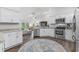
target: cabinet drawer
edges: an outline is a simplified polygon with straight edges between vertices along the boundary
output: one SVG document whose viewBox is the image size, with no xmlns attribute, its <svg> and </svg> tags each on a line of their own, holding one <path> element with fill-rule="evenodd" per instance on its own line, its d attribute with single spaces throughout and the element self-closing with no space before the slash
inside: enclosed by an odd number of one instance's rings
<svg viewBox="0 0 79 59">
<path fill-rule="evenodd" d="M 41 29 L 40 32 L 40 36 L 48 36 L 48 31 L 45 29 Z"/>
<path fill-rule="evenodd" d="M 40 32 L 40 36 L 49 36 L 54 37 L 54 29 L 41 29 Z"/>
</svg>

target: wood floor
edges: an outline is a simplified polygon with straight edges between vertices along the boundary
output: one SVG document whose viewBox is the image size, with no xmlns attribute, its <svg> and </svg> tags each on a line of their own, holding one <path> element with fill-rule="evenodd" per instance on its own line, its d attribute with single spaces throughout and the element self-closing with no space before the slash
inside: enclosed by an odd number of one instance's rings
<svg viewBox="0 0 79 59">
<path fill-rule="evenodd" d="M 75 44 L 75 42 L 71 42 L 64 39 L 58 39 L 50 37 L 34 37 L 37 38 L 41 38 L 39 39 L 43 38 L 53 40 L 57 42 L 63 46 L 68 52 L 75 52 L 76 51 L 75 47 L 76 49 Z M 24 35 L 23 42 L 23 44 L 17 46 L 7 50 L 4 52 L 18 52 L 18 51 L 22 45 L 28 42 L 30 38 L 30 35 Z"/>
</svg>

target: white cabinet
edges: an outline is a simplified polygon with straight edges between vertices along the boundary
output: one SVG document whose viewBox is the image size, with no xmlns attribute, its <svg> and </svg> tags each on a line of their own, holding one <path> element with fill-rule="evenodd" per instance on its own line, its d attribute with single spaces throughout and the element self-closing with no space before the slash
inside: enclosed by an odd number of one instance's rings
<svg viewBox="0 0 79 59">
<path fill-rule="evenodd" d="M 46 32 L 46 29 L 40 29 L 40 36 L 48 36 L 48 32 Z"/>
<path fill-rule="evenodd" d="M 76 52 L 79 52 L 79 41 L 77 39 L 76 42 Z"/>
<path fill-rule="evenodd" d="M 68 23 L 72 23 L 73 21 L 73 15 L 68 15 L 70 16 L 66 16 L 65 22 Z"/>
<path fill-rule="evenodd" d="M 12 32 L 5 32 L 4 35 L 5 45 L 5 49 L 8 49 L 21 43 L 22 43 L 22 39 L 23 41 L 22 36 L 22 32 L 20 31 L 14 31 Z"/>
<path fill-rule="evenodd" d="M 55 36 L 54 33 L 54 29 L 40 29 L 40 36 L 49 36 L 54 37 Z"/>
<path fill-rule="evenodd" d="M 70 41 L 74 41 L 72 38 L 73 33 L 72 30 L 66 29 L 65 32 L 65 39 Z"/>
<path fill-rule="evenodd" d="M 55 23 L 55 18 L 53 16 L 52 18 L 48 20 L 48 24 L 55 24 L 56 22 Z"/>
<path fill-rule="evenodd" d="M 49 29 L 48 32 L 49 30 L 49 34 L 48 35 L 52 37 L 55 37 L 55 29 Z"/>
<path fill-rule="evenodd" d="M 16 34 L 16 38 L 15 36 L 16 40 L 16 43 L 22 43 L 23 41 L 22 35 L 22 31 L 18 31 Z"/>
<path fill-rule="evenodd" d="M 0 41 L 0 52 L 4 52 L 4 42 Z"/>
</svg>

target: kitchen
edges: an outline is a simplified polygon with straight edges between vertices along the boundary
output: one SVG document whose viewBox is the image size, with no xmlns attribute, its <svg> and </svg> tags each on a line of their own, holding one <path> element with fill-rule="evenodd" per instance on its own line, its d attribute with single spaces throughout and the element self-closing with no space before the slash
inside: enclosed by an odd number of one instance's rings
<svg viewBox="0 0 79 59">
<path fill-rule="evenodd" d="M 79 44 L 77 39 L 78 37 L 78 28 L 77 30 L 78 26 L 78 21 L 79 9 L 76 7 L 0 7 L 0 27 L 1 25 L 0 30 L 0 51 L 3 52 L 3 51 L 6 52 L 29 52 L 27 51 L 32 52 L 28 50 L 32 49 L 34 53 L 35 52 L 44 52 L 43 49 L 48 52 L 49 52 L 49 49 L 52 53 L 52 51 L 57 52 L 74 52 L 79 51 L 78 44 Z M 41 45 L 44 45 L 45 42 L 45 45 L 42 49 Z M 44 43 L 43 44 L 39 43 L 42 42 L 42 39 Z M 33 48 L 30 46 L 34 45 Z M 46 45 L 49 43 L 51 45 Z M 76 30 L 75 28 L 76 26 Z M 76 34 L 77 32 L 77 36 Z"/>
</svg>

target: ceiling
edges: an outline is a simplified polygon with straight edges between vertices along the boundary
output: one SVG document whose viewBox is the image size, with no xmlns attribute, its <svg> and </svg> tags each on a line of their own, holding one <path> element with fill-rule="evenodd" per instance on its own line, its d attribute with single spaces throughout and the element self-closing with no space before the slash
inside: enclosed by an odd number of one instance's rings
<svg viewBox="0 0 79 59">
<path fill-rule="evenodd" d="M 33 12 L 38 13 L 45 13 L 43 12 L 47 13 L 46 12 L 53 14 L 54 14 L 67 13 L 67 12 L 72 13 L 74 11 L 74 7 L 7 7 L 9 8 L 20 12 L 26 15 L 30 14 L 31 13 L 35 13 Z"/>
</svg>

